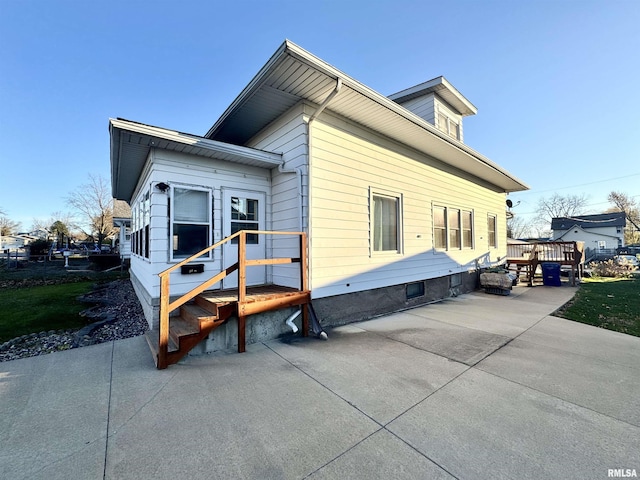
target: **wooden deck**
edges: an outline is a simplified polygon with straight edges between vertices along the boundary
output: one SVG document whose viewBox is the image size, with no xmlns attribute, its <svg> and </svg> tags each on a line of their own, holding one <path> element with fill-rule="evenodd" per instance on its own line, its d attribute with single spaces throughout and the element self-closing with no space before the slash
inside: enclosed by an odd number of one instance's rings
<svg viewBox="0 0 640 480">
<path fill-rule="evenodd" d="M 554 263 L 570 267 L 570 280 L 572 285 L 576 286 L 576 278 L 581 278 L 584 267 L 584 242 L 565 242 L 557 241 L 555 242 L 538 242 L 508 245 L 508 253 L 506 263 L 508 269 L 515 272 L 518 277 L 523 273 L 529 286 L 533 286 L 538 266 L 545 262 Z"/>
</svg>

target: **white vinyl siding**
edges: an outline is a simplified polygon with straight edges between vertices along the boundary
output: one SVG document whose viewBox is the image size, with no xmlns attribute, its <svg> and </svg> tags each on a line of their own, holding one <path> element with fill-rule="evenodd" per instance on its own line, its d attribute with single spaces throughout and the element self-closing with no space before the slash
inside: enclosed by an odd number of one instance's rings
<svg viewBox="0 0 640 480">
<path fill-rule="evenodd" d="M 308 224 L 307 128 L 303 120 L 305 104 L 301 103 L 292 108 L 248 142 L 247 146 L 263 150 L 282 153 L 285 171 L 296 170 L 300 173 L 284 173 L 276 168 L 271 170 L 272 193 L 271 212 L 271 230 L 301 232 Z M 299 288 L 299 265 L 277 265 L 268 268 L 267 276 L 275 284 Z M 273 256 L 278 257 L 297 256 L 299 251 L 299 235 L 289 237 L 278 237 L 273 243 Z"/>
<path fill-rule="evenodd" d="M 435 125 L 435 97 L 433 93 L 431 93 L 407 101 L 401 104 L 403 107 L 412 112 L 433 125 Z"/>
<path fill-rule="evenodd" d="M 312 289 L 314 298 L 418 281 L 473 270 L 483 248 L 487 248 L 484 237 L 474 248 L 459 248 L 444 255 L 438 254 L 434 244 L 432 205 L 452 206 L 462 211 L 473 211 L 472 222 L 482 218 L 482 225 L 471 224 L 472 232 L 486 232 L 484 221 L 487 214 L 504 207 L 505 195 L 480 185 L 472 176 L 442 165 L 438 161 L 385 139 L 369 130 L 355 125 L 326 110 L 311 126 L 312 146 L 311 174 L 313 178 L 311 197 L 311 213 L 313 220 L 310 235 L 312 239 Z M 372 255 L 370 241 L 370 192 L 402 192 L 402 254 L 391 255 Z M 491 260 L 507 254 L 505 245 L 492 253 Z M 465 234 L 460 227 L 458 234 L 462 242 Z M 507 222 L 501 216 L 498 222 Z"/>
<path fill-rule="evenodd" d="M 148 188 L 150 192 L 149 227 L 149 259 L 132 256 L 131 263 L 131 273 L 150 297 L 159 297 L 159 279 L 158 274 L 180 259 L 172 260 L 171 256 L 173 244 L 170 235 L 171 220 L 169 203 L 173 196 L 171 188 L 164 193 L 154 186 L 159 182 L 164 182 L 173 187 L 208 191 L 211 203 L 212 227 L 209 244 L 222 240 L 222 221 L 227 219 L 226 212 L 222 212 L 222 188 L 229 188 L 250 191 L 258 190 L 266 192 L 267 205 L 270 200 L 270 171 L 265 169 L 158 149 L 151 152 L 145 174 L 139 185 L 139 191 L 136 195 L 141 196 Z M 212 276 L 222 270 L 221 250 L 217 248 L 209 258 L 204 258 L 198 261 L 205 264 L 205 274 L 182 275 L 179 270 L 171 274 L 171 294 L 181 295 L 200 284 L 207 275 Z M 266 224 L 269 229 L 269 217 L 267 213 Z"/>
</svg>

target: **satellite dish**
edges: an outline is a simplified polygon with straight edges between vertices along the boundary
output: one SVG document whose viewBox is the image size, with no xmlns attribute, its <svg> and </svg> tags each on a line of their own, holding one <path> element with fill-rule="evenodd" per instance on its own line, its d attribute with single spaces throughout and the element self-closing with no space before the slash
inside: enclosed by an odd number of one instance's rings
<svg viewBox="0 0 640 480">
<path fill-rule="evenodd" d="M 506 200 L 506 204 L 508 208 L 512 208 L 513 206 L 512 200 L 508 199 Z"/>
</svg>

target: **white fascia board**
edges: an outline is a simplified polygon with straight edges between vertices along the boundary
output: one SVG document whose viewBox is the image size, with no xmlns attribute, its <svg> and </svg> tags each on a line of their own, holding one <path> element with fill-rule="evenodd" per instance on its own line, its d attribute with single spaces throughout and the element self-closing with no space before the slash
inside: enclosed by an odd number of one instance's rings
<svg viewBox="0 0 640 480">
<path fill-rule="evenodd" d="M 282 155 L 280 154 L 217 141 L 189 134 L 120 119 L 110 119 L 111 125 L 118 129 L 181 144 L 194 146 L 217 153 L 235 155 L 272 164 L 274 166 L 279 166 L 282 162 Z"/>
</svg>

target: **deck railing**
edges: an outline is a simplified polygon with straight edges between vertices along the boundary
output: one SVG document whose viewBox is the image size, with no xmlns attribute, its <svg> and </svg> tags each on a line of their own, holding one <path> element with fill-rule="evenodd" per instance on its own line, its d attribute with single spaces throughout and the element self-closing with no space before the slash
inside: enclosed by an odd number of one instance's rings
<svg viewBox="0 0 640 480">
<path fill-rule="evenodd" d="M 170 313 L 191 300 L 225 278 L 233 272 L 238 271 L 238 304 L 242 304 L 245 300 L 247 295 L 246 267 L 300 263 L 300 291 L 308 291 L 307 260 L 307 243 L 306 232 L 268 231 L 241 230 L 183 260 L 160 273 L 159 349 L 158 354 L 159 362 L 163 362 L 168 352 L 169 334 L 169 319 Z M 170 300 L 170 277 L 172 272 L 231 241 L 238 237 L 238 257 L 237 262 L 218 273 L 172 302 Z M 258 259 L 247 259 L 246 238 L 247 234 L 256 235 L 299 236 L 299 257 L 268 258 Z"/>
</svg>

